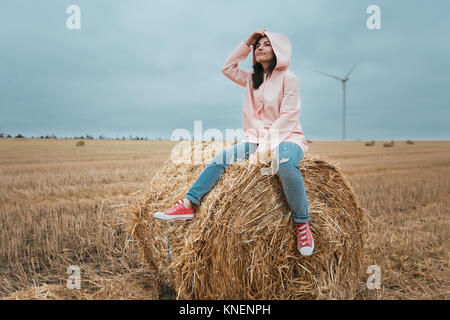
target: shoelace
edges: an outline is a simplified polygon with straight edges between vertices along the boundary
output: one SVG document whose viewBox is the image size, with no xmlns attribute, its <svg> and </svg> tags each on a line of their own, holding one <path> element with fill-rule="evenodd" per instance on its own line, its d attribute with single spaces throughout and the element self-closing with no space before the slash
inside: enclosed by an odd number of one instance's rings
<svg viewBox="0 0 450 320">
<path fill-rule="evenodd" d="M 298 241 L 301 241 L 301 247 L 312 246 L 311 239 L 310 235 L 308 231 L 307 224 L 305 223 L 301 224 L 300 223 L 297 227 L 297 237 Z"/>
<path fill-rule="evenodd" d="M 185 206 L 181 204 L 179 200 L 174 206 L 167 211 L 167 213 L 173 213 L 177 211 L 177 210 L 182 208 L 183 207 Z"/>
</svg>

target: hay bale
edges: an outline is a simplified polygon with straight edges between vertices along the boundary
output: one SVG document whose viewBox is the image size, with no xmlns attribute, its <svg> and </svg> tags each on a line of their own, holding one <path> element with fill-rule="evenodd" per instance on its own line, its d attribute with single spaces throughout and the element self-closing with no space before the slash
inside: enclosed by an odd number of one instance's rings
<svg viewBox="0 0 450 320">
<path fill-rule="evenodd" d="M 307 143 L 310 144 L 314 141 L 311 140 L 307 140 Z"/>
<path fill-rule="evenodd" d="M 408 140 L 407 139 L 406 144 L 411 145 L 415 144 L 414 143 L 412 140 Z"/>
<path fill-rule="evenodd" d="M 365 146 L 374 146 L 375 145 L 375 141 L 373 140 L 371 141 L 369 141 L 365 142 Z"/>
<path fill-rule="evenodd" d="M 31 287 L 27 289 L 17 291 L 12 294 L 8 296 L 3 298 L 3 300 L 82 300 L 85 296 L 84 291 L 80 290 L 71 290 L 66 287 L 62 285 L 52 285 L 44 284 L 40 286 Z"/>
<path fill-rule="evenodd" d="M 85 146 L 85 142 L 81 140 L 77 142 L 76 145 L 77 147 L 81 146 Z"/>
<path fill-rule="evenodd" d="M 175 290 L 179 299 L 327 299 L 332 298 L 345 299 L 354 297 L 362 265 L 362 234 L 365 223 L 365 214 L 355 198 L 351 189 L 335 165 L 308 155 L 300 163 L 300 169 L 304 179 L 309 203 L 310 225 L 315 241 L 315 253 L 310 257 L 301 256 L 297 248 L 294 223 L 285 198 L 278 175 L 261 175 L 260 170 L 263 164 L 249 165 L 249 161 L 241 161 L 229 166 L 214 188 L 205 196 L 196 211 L 196 219 L 188 221 L 166 222 L 152 218 L 154 212 L 168 208 L 185 195 L 189 188 L 206 166 L 207 162 L 196 164 L 175 163 L 169 159 L 151 181 L 144 199 L 131 205 L 130 233 L 137 240 L 143 259 L 160 275 L 160 281 L 166 280 Z M 209 144 L 202 144 L 205 150 L 217 149 Z"/>
<path fill-rule="evenodd" d="M 389 142 L 387 142 L 383 143 L 383 146 L 386 147 L 393 147 L 394 145 L 394 141 L 392 140 Z"/>
<path fill-rule="evenodd" d="M 3 300 L 154 300 L 159 299 L 160 293 L 160 289 L 153 274 L 142 273 L 133 273 L 116 276 L 109 279 L 98 277 L 90 280 L 91 285 L 96 287 L 90 289 L 82 287 L 81 289 L 68 289 L 66 284 L 44 284 L 40 286 L 33 286 L 29 288 L 17 291 L 8 296 L 4 297 Z"/>
</svg>

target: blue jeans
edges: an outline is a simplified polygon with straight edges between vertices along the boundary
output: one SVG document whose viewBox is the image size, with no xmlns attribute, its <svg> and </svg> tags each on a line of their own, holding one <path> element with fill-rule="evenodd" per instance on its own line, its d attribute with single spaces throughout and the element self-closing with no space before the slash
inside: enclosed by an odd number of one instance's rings
<svg viewBox="0 0 450 320">
<path fill-rule="evenodd" d="M 290 142 L 283 142 L 279 144 L 278 165 L 279 163 L 278 172 L 279 176 L 282 182 L 282 187 L 295 222 L 300 223 L 309 221 L 308 204 L 304 183 L 298 164 L 303 157 L 303 151 L 297 144 Z M 228 165 L 238 160 L 248 160 L 250 155 L 256 151 L 258 144 L 247 142 L 242 142 L 227 148 L 216 154 L 191 187 L 185 197 L 195 204 L 199 205 L 204 195 L 209 192 L 218 181 Z"/>
</svg>

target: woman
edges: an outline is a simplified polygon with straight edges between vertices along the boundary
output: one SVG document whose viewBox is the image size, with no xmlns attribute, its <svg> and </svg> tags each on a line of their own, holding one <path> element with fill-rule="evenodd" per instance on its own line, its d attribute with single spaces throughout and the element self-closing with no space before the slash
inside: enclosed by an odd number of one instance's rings
<svg viewBox="0 0 450 320">
<path fill-rule="evenodd" d="M 243 109 L 243 130 L 246 137 L 243 141 L 224 150 L 216 155 L 191 187 L 183 200 L 179 200 L 173 207 L 163 212 L 156 212 L 154 218 L 166 220 L 193 219 L 195 215 L 193 205 L 200 205 L 201 199 L 217 182 L 226 169 L 228 164 L 241 159 L 249 160 L 254 163 L 257 157 L 263 161 L 267 160 L 271 151 L 276 148 L 275 154 L 279 162 L 278 173 L 282 182 L 282 187 L 295 222 L 298 247 L 301 254 L 305 256 L 311 255 L 314 249 L 314 242 L 309 226 L 308 203 L 303 179 L 298 164 L 308 149 L 307 144 L 298 119 L 301 105 L 298 87 L 298 78 L 294 73 L 287 69 L 290 63 L 291 51 L 291 43 L 285 36 L 262 29 L 251 34 L 247 41 L 241 41 L 224 63 L 222 71 L 229 79 L 246 88 Z M 253 70 L 243 70 L 238 67 L 239 62 L 246 59 L 251 50 L 253 45 Z"/>
</svg>

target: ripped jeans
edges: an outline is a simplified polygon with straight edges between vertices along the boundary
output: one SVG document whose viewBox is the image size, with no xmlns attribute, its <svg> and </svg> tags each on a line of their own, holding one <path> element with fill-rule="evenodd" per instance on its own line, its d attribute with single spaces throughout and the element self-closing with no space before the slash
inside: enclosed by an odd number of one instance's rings
<svg viewBox="0 0 450 320">
<path fill-rule="evenodd" d="M 298 164 L 303 157 L 303 151 L 298 145 L 292 142 L 283 142 L 279 144 L 278 165 L 278 174 L 282 182 L 282 187 L 295 222 L 300 223 L 309 221 L 308 204 L 304 183 Z M 247 142 L 241 142 L 225 149 L 217 153 L 191 187 L 185 197 L 195 204 L 199 205 L 204 195 L 209 192 L 218 181 L 229 163 L 233 163 L 236 160 L 248 160 L 250 155 L 256 151 L 258 144 Z"/>
</svg>

